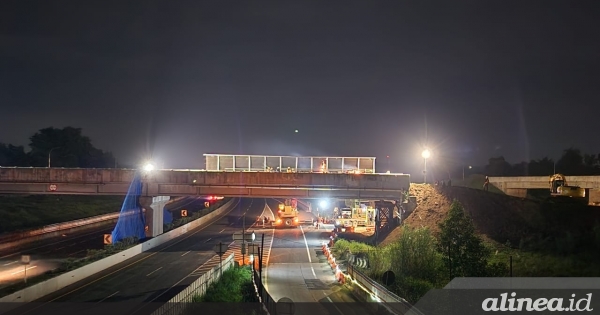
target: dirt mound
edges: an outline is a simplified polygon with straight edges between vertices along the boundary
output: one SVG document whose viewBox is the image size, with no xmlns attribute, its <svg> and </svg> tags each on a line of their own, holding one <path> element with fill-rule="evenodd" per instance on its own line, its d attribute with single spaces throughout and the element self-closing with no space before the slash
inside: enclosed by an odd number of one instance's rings
<svg viewBox="0 0 600 315">
<path fill-rule="evenodd" d="M 484 237 L 502 243 L 509 241 L 517 246 L 521 240 L 530 238 L 534 235 L 550 235 L 558 232 L 589 230 L 596 222 L 600 221 L 600 209 L 593 207 L 579 207 L 575 205 L 551 205 L 537 201 L 464 187 L 444 187 L 419 184 L 411 184 L 410 193 L 417 197 L 417 208 L 404 220 L 404 224 L 414 228 L 427 227 L 435 233 L 439 232 L 439 223 L 445 218 L 453 200 L 458 200 L 473 220 L 478 233 Z M 394 240 L 400 235 L 401 227 L 397 228 L 389 234 L 382 243 L 386 244 Z"/>
</svg>

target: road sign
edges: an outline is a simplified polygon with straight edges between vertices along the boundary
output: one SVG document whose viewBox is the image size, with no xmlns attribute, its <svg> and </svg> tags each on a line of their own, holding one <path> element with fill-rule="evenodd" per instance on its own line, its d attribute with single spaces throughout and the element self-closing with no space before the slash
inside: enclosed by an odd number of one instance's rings
<svg viewBox="0 0 600 315">
<path fill-rule="evenodd" d="M 26 265 L 30 263 L 30 256 L 28 255 L 22 255 L 21 258 L 21 263 Z"/>
<path fill-rule="evenodd" d="M 209 208 L 210 206 L 210 202 L 206 201 L 204 204 L 205 208 Z"/>
<path fill-rule="evenodd" d="M 104 242 L 105 246 L 107 244 L 111 244 L 112 242 L 112 235 L 110 234 L 104 234 Z"/>
<path fill-rule="evenodd" d="M 49 190 L 52 191 L 56 191 L 57 189 L 57 185 L 53 184 L 49 185 Z"/>
<path fill-rule="evenodd" d="M 213 249 L 219 256 L 221 256 L 227 251 L 229 246 L 227 244 L 219 243 L 220 244 L 216 244 Z"/>
<path fill-rule="evenodd" d="M 187 214 L 187 210 L 181 210 L 181 216 L 183 217 L 187 217 L 188 213 Z"/>
<path fill-rule="evenodd" d="M 259 245 L 257 244 L 248 244 L 248 254 L 251 255 L 258 255 L 260 254 L 259 249 Z"/>
<path fill-rule="evenodd" d="M 242 232 L 237 232 L 233 234 L 233 240 L 237 242 L 238 241 L 253 242 L 255 239 L 255 234 L 254 232 L 250 233 L 246 233 L 244 236 Z"/>
</svg>

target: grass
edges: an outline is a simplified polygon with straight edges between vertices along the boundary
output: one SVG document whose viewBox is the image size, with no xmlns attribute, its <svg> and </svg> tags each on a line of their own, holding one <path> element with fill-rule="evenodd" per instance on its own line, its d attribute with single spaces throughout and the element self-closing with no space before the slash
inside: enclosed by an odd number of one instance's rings
<svg viewBox="0 0 600 315">
<path fill-rule="evenodd" d="M 120 211 L 123 201 L 124 196 L 91 196 L 69 195 L 32 195 L 28 196 L 16 195 L 0 195 L 0 234 L 30 229 L 39 228 L 43 226 L 104 214 L 116 212 Z"/>
<path fill-rule="evenodd" d="M 485 175 L 475 174 L 468 176 L 463 179 L 452 179 L 452 185 L 455 186 L 465 187 L 469 188 L 483 190 L 483 185 L 485 181 Z M 489 188 L 489 192 L 501 194 L 505 194 L 502 191 L 490 183 Z"/>
<path fill-rule="evenodd" d="M 194 302 L 215 302 L 238 303 L 258 303 L 259 301 L 252 279 L 252 269 L 248 266 L 239 267 L 238 265 L 223 272 L 223 274 L 219 281 L 212 283 L 207 290 L 204 295 L 194 297 Z"/>
</svg>

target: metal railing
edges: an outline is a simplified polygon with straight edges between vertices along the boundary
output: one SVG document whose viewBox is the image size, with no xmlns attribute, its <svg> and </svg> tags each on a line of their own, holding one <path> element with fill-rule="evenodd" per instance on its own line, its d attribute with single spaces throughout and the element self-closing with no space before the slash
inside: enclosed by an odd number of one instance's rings
<svg viewBox="0 0 600 315">
<path fill-rule="evenodd" d="M 296 156 L 271 156 L 249 155 L 213 154 L 204 154 L 206 171 L 229 171 L 252 172 L 265 172 L 270 171 L 300 173 L 351 173 L 355 172 L 372 174 L 375 173 L 375 157 L 338 157 Z"/>
<path fill-rule="evenodd" d="M 412 307 L 406 300 L 391 292 L 386 288 L 382 285 L 373 280 L 360 271 L 355 268 L 350 264 L 347 267 L 348 275 L 365 289 L 371 293 L 375 296 L 382 302 L 390 305 L 392 309 L 400 314 L 407 314 L 412 308 L 413 315 L 415 310 Z"/>
<path fill-rule="evenodd" d="M 97 223 L 105 221 L 118 219 L 120 212 L 110 213 L 86 218 L 53 224 L 44 226 L 40 228 L 23 231 L 19 231 L 5 234 L 0 236 L 0 243 L 4 243 L 17 240 L 21 240 L 23 239 L 68 229 L 85 226 L 91 224 Z"/>
<path fill-rule="evenodd" d="M 218 281 L 221 275 L 221 267 L 224 271 L 234 267 L 234 254 L 232 253 L 220 264 L 209 270 L 170 300 L 152 313 L 152 315 L 175 315 L 182 314 L 193 304 L 190 304 L 196 296 L 201 296 L 206 293 L 207 290 L 212 283 Z"/>
</svg>

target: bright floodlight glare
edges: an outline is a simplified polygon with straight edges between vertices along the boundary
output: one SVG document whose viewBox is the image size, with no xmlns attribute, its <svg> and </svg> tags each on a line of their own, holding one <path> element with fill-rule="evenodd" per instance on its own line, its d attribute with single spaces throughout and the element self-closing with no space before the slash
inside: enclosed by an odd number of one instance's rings
<svg viewBox="0 0 600 315">
<path fill-rule="evenodd" d="M 146 171 L 150 171 L 154 170 L 154 165 L 150 163 L 148 163 L 144 166 L 144 170 Z"/>
<path fill-rule="evenodd" d="M 430 158 L 431 154 L 431 152 L 427 149 L 426 149 L 422 152 L 422 156 L 425 160 L 426 159 Z"/>
<path fill-rule="evenodd" d="M 323 208 L 327 207 L 328 206 L 328 202 L 325 200 L 321 200 L 319 204 L 320 207 Z"/>
</svg>

